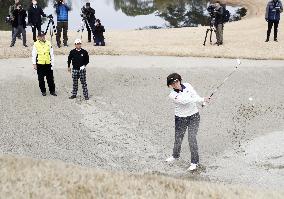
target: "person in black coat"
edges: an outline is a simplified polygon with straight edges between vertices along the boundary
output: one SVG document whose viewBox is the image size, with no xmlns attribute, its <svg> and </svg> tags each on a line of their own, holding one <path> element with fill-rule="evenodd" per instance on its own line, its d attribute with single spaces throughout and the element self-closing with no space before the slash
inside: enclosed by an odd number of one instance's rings
<svg viewBox="0 0 284 199">
<path fill-rule="evenodd" d="M 41 7 L 37 5 L 37 1 L 36 0 L 32 0 L 32 3 L 28 11 L 28 23 L 31 25 L 33 34 L 33 39 L 35 43 L 37 41 L 37 37 L 36 30 L 38 30 L 38 34 L 41 33 L 41 29 L 42 21 L 41 17 L 46 17 L 46 15 L 43 11 Z"/>
<path fill-rule="evenodd" d="M 95 14 L 95 10 L 91 7 L 89 2 L 85 4 L 87 5 L 85 6 L 81 9 L 82 13 L 82 15 L 81 15 L 83 18 L 85 22 L 88 33 L 88 42 L 91 42 L 91 39 L 92 33 L 94 29 L 96 19 Z"/>
<path fill-rule="evenodd" d="M 12 47 L 14 46 L 16 41 L 17 35 L 22 34 L 23 36 L 23 44 L 25 47 L 29 47 L 26 44 L 26 29 L 25 31 L 26 26 L 26 22 L 25 20 L 27 16 L 26 10 L 23 9 L 21 4 L 18 4 L 16 9 L 15 9 L 13 13 L 13 17 L 14 19 L 12 23 L 12 27 L 14 28 L 14 32 L 11 43 L 10 47 Z"/>
<path fill-rule="evenodd" d="M 103 25 L 102 27 L 100 20 L 98 19 L 96 19 L 96 22 L 94 30 L 95 44 L 95 46 L 105 46 L 105 40 L 104 35 L 105 29 Z"/>
</svg>

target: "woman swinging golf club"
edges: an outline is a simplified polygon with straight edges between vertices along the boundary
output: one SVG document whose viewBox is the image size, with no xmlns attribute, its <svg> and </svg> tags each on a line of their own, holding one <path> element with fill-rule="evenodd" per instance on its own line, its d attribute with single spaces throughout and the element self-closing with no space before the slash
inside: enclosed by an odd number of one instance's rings
<svg viewBox="0 0 284 199">
<path fill-rule="evenodd" d="M 199 162 L 198 146 L 196 137 L 198 130 L 200 121 L 200 117 L 196 103 L 205 103 L 203 102 L 209 103 L 210 97 L 201 98 L 194 89 L 189 83 L 182 83 L 182 79 L 180 75 L 176 73 L 172 73 L 167 78 L 167 86 L 173 88 L 169 96 L 171 100 L 175 103 L 176 107 L 175 108 L 175 139 L 173 151 L 173 155 L 165 160 L 168 162 L 172 162 L 180 157 L 181 147 L 182 141 L 187 128 L 188 128 L 188 139 L 190 148 L 191 156 L 191 166 L 187 169 L 191 171 L 196 170 Z"/>
</svg>

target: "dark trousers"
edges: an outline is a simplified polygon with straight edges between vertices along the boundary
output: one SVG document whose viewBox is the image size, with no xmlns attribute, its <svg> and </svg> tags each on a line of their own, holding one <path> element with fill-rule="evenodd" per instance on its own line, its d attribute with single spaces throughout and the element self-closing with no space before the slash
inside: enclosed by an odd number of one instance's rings
<svg viewBox="0 0 284 199">
<path fill-rule="evenodd" d="M 35 43 L 37 41 L 37 37 L 36 30 L 37 30 L 39 34 L 41 31 L 41 24 L 36 24 L 32 26 L 33 39 Z"/>
<path fill-rule="evenodd" d="M 216 35 L 217 43 L 219 44 L 223 44 L 223 31 L 224 25 L 222 24 L 217 24 L 216 26 L 215 24 L 216 31 Z"/>
<path fill-rule="evenodd" d="M 12 27 L 12 39 L 14 34 L 14 33 L 16 29 L 17 28 Z M 21 34 L 20 32 L 17 36 L 18 39 L 23 39 L 21 38 Z"/>
<path fill-rule="evenodd" d="M 196 138 L 199 126 L 200 121 L 200 117 L 199 113 L 197 113 L 193 115 L 188 117 L 181 117 L 175 116 L 175 140 L 173 152 L 173 157 L 175 158 L 179 158 L 180 156 L 182 142 L 186 131 L 188 128 L 188 139 L 191 155 L 191 163 L 195 164 L 199 163 L 199 158 L 197 140 Z"/>
<path fill-rule="evenodd" d="M 67 45 L 68 37 L 67 32 L 68 34 L 68 22 L 59 22 L 58 20 L 57 25 L 57 31 L 56 40 L 58 45 L 62 44 L 61 43 L 61 34 L 63 31 L 63 41 L 64 45 Z"/>
<path fill-rule="evenodd" d="M 274 25 L 274 40 L 277 40 L 278 29 L 279 21 L 268 21 L 268 25 L 267 36 L 267 40 L 269 40 L 272 28 Z"/>
<path fill-rule="evenodd" d="M 54 93 L 55 91 L 55 85 L 54 81 L 53 70 L 50 68 L 52 67 L 51 64 L 47 64 L 41 65 L 42 64 L 37 64 L 37 70 L 39 86 L 42 93 L 46 93 L 46 90 L 44 77 L 46 77 L 46 78 L 50 93 Z"/>
<path fill-rule="evenodd" d="M 95 45 L 97 46 L 101 46 L 99 45 L 104 46 L 105 46 L 105 42 L 104 38 L 99 37 L 95 37 Z"/>
<path fill-rule="evenodd" d="M 11 45 L 14 45 L 16 41 L 17 36 L 21 34 L 23 35 L 23 45 L 26 45 L 26 32 L 25 28 L 21 25 L 19 25 L 19 26 L 15 28 L 14 26 L 14 29 L 12 38 Z"/>
<path fill-rule="evenodd" d="M 86 69 L 82 70 L 77 70 L 73 69 L 72 72 L 73 84 L 73 88 L 72 95 L 76 96 L 78 91 L 78 79 L 80 79 L 82 85 L 83 93 L 84 97 L 88 97 L 88 92 L 86 78 Z"/>
</svg>

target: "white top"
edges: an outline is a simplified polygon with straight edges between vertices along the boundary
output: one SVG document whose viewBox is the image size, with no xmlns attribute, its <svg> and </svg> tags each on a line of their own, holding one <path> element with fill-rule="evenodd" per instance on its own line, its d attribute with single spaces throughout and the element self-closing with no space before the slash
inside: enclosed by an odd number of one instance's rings
<svg viewBox="0 0 284 199">
<path fill-rule="evenodd" d="M 182 84 L 182 91 L 178 91 L 172 90 L 169 96 L 171 100 L 173 100 L 176 106 L 175 107 L 175 115 L 179 117 L 187 117 L 195 114 L 198 113 L 197 103 L 202 103 L 204 102 L 204 98 L 201 98 L 194 89 L 189 83 L 186 83 Z"/>
</svg>

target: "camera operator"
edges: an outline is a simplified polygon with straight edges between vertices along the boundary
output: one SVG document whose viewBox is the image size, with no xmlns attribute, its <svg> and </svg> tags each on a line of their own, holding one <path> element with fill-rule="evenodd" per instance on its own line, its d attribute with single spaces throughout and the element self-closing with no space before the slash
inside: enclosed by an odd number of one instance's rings
<svg viewBox="0 0 284 199">
<path fill-rule="evenodd" d="M 272 26 L 274 26 L 274 41 L 278 41 L 277 39 L 278 27 L 280 19 L 280 13 L 283 12 L 283 6 L 281 1 L 279 0 L 270 0 L 267 5 L 266 9 L 266 13 L 265 18 L 268 23 L 267 38 L 265 42 L 268 42 L 270 37 Z"/>
<path fill-rule="evenodd" d="M 215 20 L 215 25 L 214 23 L 216 30 L 216 37 L 217 41 L 216 43 L 218 46 L 223 44 L 223 33 L 224 23 L 223 18 L 224 10 L 220 3 L 220 1 L 216 1 L 215 6 L 214 12 Z"/>
<path fill-rule="evenodd" d="M 104 35 L 105 29 L 103 25 L 102 27 L 100 20 L 98 19 L 96 19 L 96 22 L 94 30 L 95 44 L 95 46 L 105 46 L 105 40 Z"/>
<path fill-rule="evenodd" d="M 14 9 L 15 11 L 17 7 L 20 2 L 20 0 L 16 0 L 13 2 L 15 2 L 14 4 L 9 6 L 9 20 L 8 20 L 12 25 L 12 23 L 14 19 L 13 15 Z M 12 27 L 12 36 L 13 38 L 14 30 L 13 25 Z M 21 39 L 21 35 L 20 34 L 16 36 L 18 37 L 16 38 Z"/>
<path fill-rule="evenodd" d="M 88 42 L 91 42 L 91 38 L 93 30 L 94 30 L 96 18 L 95 15 L 95 11 L 90 5 L 90 3 L 86 3 L 86 6 L 83 6 L 82 10 L 81 8 L 82 13 L 81 17 L 82 15 L 83 18 L 85 22 L 87 28 L 88 34 Z"/>
<path fill-rule="evenodd" d="M 28 22 L 31 26 L 32 27 L 33 39 L 35 43 L 37 40 L 36 30 L 38 30 L 38 34 L 41 33 L 41 27 L 42 21 L 41 16 L 46 17 L 46 15 L 43 11 L 41 7 L 37 5 L 37 1 L 36 0 L 32 0 L 32 3 L 28 11 Z"/>
<path fill-rule="evenodd" d="M 26 10 L 23 9 L 21 5 L 22 4 L 18 4 L 16 10 L 14 10 L 13 15 L 13 19 L 12 26 L 14 30 L 14 32 L 11 43 L 10 47 L 13 47 L 15 44 L 17 35 L 20 34 L 24 35 L 23 36 L 23 46 L 28 47 L 26 44 L 26 29 L 25 31 L 26 26 L 26 22 L 25 20 L 27 16 Z"/>
<path fill-rule="evenodd" d="M 70 7 L 65 3 L 65 0 L 59 0 L 56 2 L 58 3 L 53 6 L 56 8 L 57 20 L 57 33 L 56 37 L 57 45 L 60 49 L 61 45 L 61 33 L 63 29 L 63 42 L 64 46 L 68 46 L 67 42 L 68 40 L 68 34 L 67 36 L 68 28 L 68 12 L 70 11 Z"/>
</svg>

